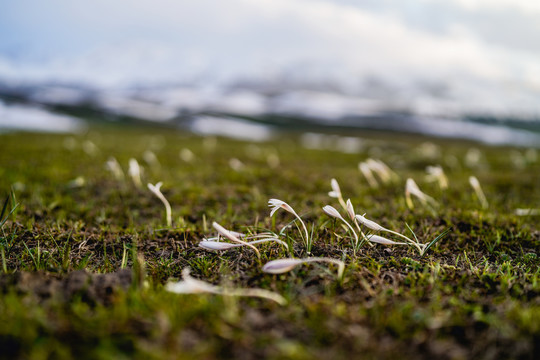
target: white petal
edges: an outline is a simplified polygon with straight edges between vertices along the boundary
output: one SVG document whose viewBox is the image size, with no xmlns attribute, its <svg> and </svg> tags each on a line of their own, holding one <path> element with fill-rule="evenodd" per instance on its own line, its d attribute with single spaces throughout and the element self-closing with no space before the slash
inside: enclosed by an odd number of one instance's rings
<svg viewBox="0 0 540 360">
<path fill-rule="evenodd" d="M 338 211 L 333 207 L 329 205 L 327 205 L 322 208 L 325 213 L 330 216 L 333 217 L 341 219 L 342 217 Z"/>
<path fill-rule="evenodd" d="M 241 246 L 241 244 L 233 244 L 221 242 L 213 241 L 201 241 L 198 245 L 203 248 L 205 249 L 212 250 L 227 250 L 232 248 Z"/>
<path fill-rule="evenodd" d="M 356 215 L 356 219 L 363 225 L 375 231 L 385 231 L 386 229 L 380 225 L 373 221 L 368 219 L 361 215 Z"/>
<path fill-rule="evenodd" d="M 271 216 L 280 208 L 281 208 L 287 211 L 296 216 L 298 216 L 292 207 L 285 202 L 281 200 L 277 199 L 271 199 L 268 201 L 269 207 L 273 207 L 271 211 Z"/>
<path fill-rule="evenodd" d="M 347 210 L 348 214 L 351 219 L 354 219 L 355 215 L 355 212 L 351 201 L 348 199 L 346 203 L 347 207 Z"/>
<path fill-rule="evenodd" d="M 268 203 L 270 207 L 279 207 L 286 202 L 283 201 L 278 199 L 276 199 L 272 198 L 274 199 L 269 199 Z"/>
<path fill-rule="evenodd" d="M 185 268 L 182 273 L 184 280 L 177 282 L 168 282 L 165 287 L 166 290 L 174 293 L 185 294 L 208 293 L 219 293 L 219 288 L 209 283 L 199 280 L 195 279 L 189 275 L 189 269 Z"/>
<path fill-rule="evenodd" d="M 217 230 L 219 234 L 223 236 L 232 241 L 239 243 L 245 243 L 239 239 L 235 236 L 228 230 L 216 222 L 213 222 L 212 226 Z"/>
<path fill-rule="evenodd" d="M 470 176 L 469 179 L 469 183 L 470 183 L 472 187 L 479 187 L 480 185 L 479 180 L 474 176 Z"/>
<path fill-rule="evenodd" d="M 302 261 L 297 259 L 277 259 L 279 260 L 274 260 L 267 263 L 263 266 L 262 271 L 273 274 L 278 274 L 287 272 L 291 270 L 298 265 L 302 263 Z"/>
<path fill-rule="evenodd" d="M 540 215 L 540 209 L 528 208 L 519 208 L 515 210 L 515 214 L 519 216 L 535 216 Z"/>
<path fill-rule="evenodd" d="M 371 242 L 387 245 L 393 245 L 400 244 L 393 241 L 377 235 L 372 235 L 368 237 L 368 240 Z"/>
<path fill-rule="evenodd" d="M 276 207 L 272 208 L 270 213 L 270 217 L 272 217 L 277 210 L 279 210 L 279 207 Z"/>
<path fill-rule="evenodd" d="M 331 181 L 331 185 L 333 192 L 334 192 L 338 194 L 342 194 L 341 193 L 340 187 L 336 179 L 332 178 Z"/>
</svg>

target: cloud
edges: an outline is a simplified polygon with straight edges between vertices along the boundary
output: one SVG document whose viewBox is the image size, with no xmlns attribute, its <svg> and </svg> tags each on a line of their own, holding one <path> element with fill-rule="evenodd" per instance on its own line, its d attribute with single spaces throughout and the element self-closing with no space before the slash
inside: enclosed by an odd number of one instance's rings
<svg viewBox="0 0 540 360">
<path fill-rule="evenodd" d="M 14 35 L 0 39 L 0 78 L 31 81 L 77 81 L 105 87 L 119 87 L 131 84 L 181 81 L 203 83 L 207 85 L 241 79 L 298 80 L 328 79 L 355 90 L 356 84 L 369 77 L 380 79 L 405 95 L 417 83 L 442 84 L 452 101 L 476 105 L 483 109 L 516 107 L 509 103 L 517 99 L 533 109 L 531 99 L 540 94 L 540 65 L 534 46 L 525 41 L 516 49 L 514 38 L 524 38 L 523 33 L 535 28 L 510 26 L 531 15 L 521 13 L 530 10 L 526 2 L 505 0 L 467 2 L 463 1 L 419 0 L 414 2 L 388 1 L 271 0 L 185 1 L 98 0 L 83 4 L 63 0 L 39 1 L 22 0 L 2 5 L 5 11 L 0 13 L 0 31 Z M 502 8 L 510 16 L 509 25 L 501 27 L 498 22 L 504 14 Z M 498 33 L 486 35 L 493 28 L 510 36 L 504 40 Z M 470 92 L 475 100 L 467 102 L 463 95 Z M 21 49 L 22 54 L 13 57 L 14 48 Z"/>
<path fill-rule="evenodd" d="M 536 1 L 524 0 L 421 0 L 427 2 L 440 3 L 444 2 L 446 3 L 451 2 L 462 8 L 470 11 L 485 10 L 490 10 L 494 9 L 501 10 L 518 10 L 527 13 L 540 13 L 540 3 Z"/>
</svg>

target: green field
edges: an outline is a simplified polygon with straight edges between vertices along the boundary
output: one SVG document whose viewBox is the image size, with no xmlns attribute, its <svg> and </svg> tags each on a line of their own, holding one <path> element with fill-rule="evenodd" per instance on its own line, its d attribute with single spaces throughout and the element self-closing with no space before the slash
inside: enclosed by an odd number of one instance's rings
<svg viewBox="0 0 540 360">
<path fill-rule="evenodd" d="M 517 216 L 516 209 L 540 209 L 540 159 L 536 150 L 503 148 L 399 136 L 367 134 L 361 140 L 359 153 L 350 154 L 335 150 L 348 139 L 327 136 L 328 149 L 305 149 L 293 134 L 271 142 L 254 144 L 224 139 L 204 138 L 168 130 L 104 127 L 80 135 L 0 134 L 0 203 L 3 223 L 0 233 L 0 358 L 60 359 L 65 358 L 283 359 L 420 358 L 453 359 L 536 358 L 540 352 L 540 272 L 538 215 Z M 347 216 L 337 199 L 329 196 L 331 178 L 338 180 L 345 200 L 350 198 L 356 212 L 387 228 L 413 238 L 409 226 L 423 244 L 450 230 L 422 255 L 412 246 L 363 245 L 353 251 L 354 237 L 344 223 L 323 213 L 322 206 L 331 205 Z M 181 280 L 183 268 L 190 268 L 192 277 L 222 287 L 229 295 L 239 288 L 264 289 L 283 296 L 288 303 L 281 305 L 269 299 L 208 294 L 175 294 L 165 290 L 166 281 Z M 207 251 L 197 245 L 205 238 L 216 236 L 213 221 L 235 231 L 251 234 L 272 231 L 290 248 L 271 242 L 256 245 L 261 258 L 248 246 L 220 252 Z M 291 257 L 325 257 L 345 261 L 344 278 L 337 277 L 338 266 L 324 263 L 307 263 L 277 276 L 261 271 L 267 261 Z M 371 188 L 357 165 L 369 158 L 383 160 L 395 173 L 390 181 Z M 273 197 L 287 202 L 304 220 L 313 244 L 307 255 L 300 224 L 293 215 L 280 209 L 271 217 L 267 201 Z M 406 205 L 405 182 L 410 176 L 422 191 L 434 198 L 437 204 L 425 206 L 416 198 L 412 209 Z M 445 190 L 426 179 L 426 165 L 442 165 L 450 186 Z M 162 191 L 172 208 L 172 224 L 168 226 L 163 203 L 146 187 L 162 180 Z M 127 172 L 129 159 L 136 158 L 143 169 L 139 188 Z M 471 174 L 478 178 L 489 205 L 484 208 L 469 182 Z M 112 156 L 121 164 L 125 179 L 116 176 L 104 166 Z M 389 233 L 377 233 L 395 241 L 403 240 Z"/>
</svg>

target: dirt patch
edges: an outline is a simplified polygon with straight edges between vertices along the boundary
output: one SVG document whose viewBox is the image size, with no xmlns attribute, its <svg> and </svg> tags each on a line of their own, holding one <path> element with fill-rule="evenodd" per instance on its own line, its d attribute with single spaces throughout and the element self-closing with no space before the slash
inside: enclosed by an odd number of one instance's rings
<svg viewBox="0 0 540 360">
<path fill-rule="evenodd" d="M 126 269 L 111 273 L 100 274 L 90 273 L 85 270 L 75 271 L 63 276 L 40 272 L 36 273 L 22 272 L 0 276 L 0 292 L 14 291 L 20 294 L 27 294 L 35 297 L 40 301 L 51 299 L 62 301 L 70 301 L 75 298 L 79 297 L 84 301 L 91 304 L 110 304 L 118 296 L 119 292 L 127 291 L 132 282 L 132 271 Z"/>
</svg>

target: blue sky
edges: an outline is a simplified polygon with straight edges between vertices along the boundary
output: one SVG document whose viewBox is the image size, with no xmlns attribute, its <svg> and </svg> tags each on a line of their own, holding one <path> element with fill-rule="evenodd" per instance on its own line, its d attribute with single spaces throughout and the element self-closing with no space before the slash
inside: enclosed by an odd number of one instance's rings
<svg viewBox="0 0 540 360">
<path fill-rule="evenodd" d="M 442 80 L 461 78 L 478 82 L 493 82 L 540 92 L 540 2 L 532 0 L 416 0 L 410 1 L 388 0 L 240 0 L 218 1 L 129 0 L 79 2 L 66 0 L 28 0 L 4 1 L 0 5 L 0 78 L 19 79 L 54 79 L 91 82 L 106 86 L 135 82 L 183 80 L 207 76 L 220 79 L 247 77 L 270 77 L 285 73 L 294 76 L 336 79 L 343 82 L 371 75 L 393 78 L 397 84 L 416 78 Z"/>
</svg>

